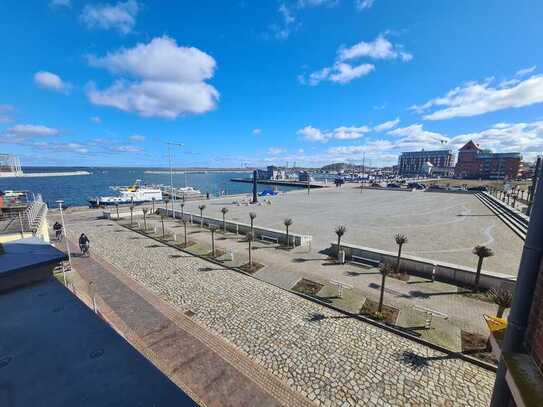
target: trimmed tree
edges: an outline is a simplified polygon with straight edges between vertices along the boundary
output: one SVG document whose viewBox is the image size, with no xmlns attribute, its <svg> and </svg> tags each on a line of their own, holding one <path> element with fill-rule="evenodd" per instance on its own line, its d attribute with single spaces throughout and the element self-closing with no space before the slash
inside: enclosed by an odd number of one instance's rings
<svg viewBox="0 0 543 407">
<path fill-rule="evenodd" d="M 248 232 L 246 236 L 248 241 L 248 245 L 249 261 L 249 267 L 251 270 L 253 266 L 252 253 L 252 242 L 254 238 L 253 234 L 252 232 Z"/>
<path fill-rule="evenodd" d="M 215 233 L 218 228 L 216 225 L 209 225 L 209 229 L 211 234 L 211 243 L 212 249 L 211 253 L 212 257 L 215 257 Z"/>
<path fill-rule="evenodd" d="M 512 306 L 513 295 L 511 291 L 506 288 L 501 287 L 497 289 L 492 287 L 488 292 L 488 296 L 498 307 L 496 317 L 501 318 L 503 317 L 504 311 Z"/>
<path fill-rule="evenodd" d="M 386 280 L 386 276 L 392 273 L 393 269 L 392 265 L 386 262 L 380 265 L 380 272 L 382 276 L 381 286 L 380 291 L 380 297 L 378 307 L 378 311 L 376 312 L 382 313 L 382 310 L 384 298 L 384 293 Z"/>
<path fill-rule="evenodd" d="M 181 213 L 181 219 L 185 218 L 184 217 L 184 207 L 185 205 L 183 201 L 180 205 Z"/>
<path fill-rule="evenodd" d="M 256 213 L 254 212 L 249 212 L 250 224 L 250 231 L 253 236 L 253 240 L 254 238 L 254 220 L 256 217 Z"/>
<path fill-rule="evenodd" d="M 478 257 L 478 261 L 477 268 L 474 285 L 474 291 L 478 291 L 479 287 L 480 276 L 484 259 L 490 257 L 494 255 L 493 250 L 483 245 L 476 245 L 473 250 L 473 254 Z"/>
<path fill-rule="evenodd" d="M 147 230 L 146 220 L 146 216 L 149 210 L 148 208 L 143 208 L 142 210 L 143 214 L 144 228 L 145 233 Z"/>
<path fill-rule="evenodd" d="M 165 229 L 164 218 L 165 216 L 162 212 L 160 215 L 161 220 L 162 232 L 162 237 L 164 240 L 165 236 Z"/>
<path fill-rule="evenodd" d="M 227 213 L 228 213 L 229 209 L 225 207 L 224 206 L 221 210 L 223 221 L 223 230 L 225 235 L 226 233 L 226 222 L 225 218 Z"/>
<path fill-rule="evenodd" d="M 339 261 L 339 254 L 341 250 L 341 240 L 342 236 L 346 233 L 346 227 L 342 225 L 340 225 L 335 228 L 335 234 L 336 234 L 338 239 L 337 244 L 337 257 Z"/>
<path fill-rule="evenodd" d="M 203 211 L 205 210 L 206 206 L 207 205 L 201 204 L 203 205 L 199 205 L 198 208 L 200 211 L 200 227 L 203 228 Z"/>
<path fill-rule="evenodd" d="M 134 225 L 133 224 L 133 216 L 134 206 L 132 203 L 129 208 L 130 210 L 130 226 Z"/>
<path fill-rule="evenodd" d="M 398 246 L 398 251 L 396 265 L 396 273 L 400 274 L 400 265 L 402 248 L 404 244 L 408 243 L 408 239 L 406 235 L 401 234 L 397 234 L 394 236 L 395 240 L 395 241 Z"/>
<path fill-rule="evenodd" d="M 184 228 L 184 247 L 188 246 L 187 245 L 187 221 L 184 219 L 182 219 L 182 221 Z"/>
<path fill-rule="evenodd" d="M 293 223 L 293 222 L 291 218 L 286 218 L 283 223 L 284 223 L 286 230 L 286 246 L 289 247 L 289 228 Z"/>
<path fill-rule="evenodd" d="M 171 201 L 167 198 L 165 199 L 164 200 L 165 208 L 167 214 L 168 208 L 168 203 Z M 172 205 L 173 207 L 173 204 Z"/>
</svg>

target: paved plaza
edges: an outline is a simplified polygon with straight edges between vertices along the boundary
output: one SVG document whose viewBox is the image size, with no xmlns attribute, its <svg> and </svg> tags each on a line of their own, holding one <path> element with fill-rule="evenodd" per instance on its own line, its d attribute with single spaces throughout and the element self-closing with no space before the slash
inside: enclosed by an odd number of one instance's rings
<svg viewBox="0 0 543 407">
<path fill-rule="evenodd" d="M 494 378 L 494 374 L 467 362 L 449 356 L 365 323 L 350 318 L 263 282 L 220 267 L 158 243 L 105 220 L 73 222 L 68 228 L 73 237 L 84 231 L 92 241 L 92 252 L 102 257 L 182 312 L 191 311 L 192 319 L 210 331 L 226 340 L 297 392 L 320 405 L 350 406 L 355 405 L 448 405 L 483 406 L 488 405 Z"/>
<path fill-rule="evenodd" d="M 227 219 L 249 223 L 248 213 L 252 211 L 256 213 L 255 225 L 283 230 L 283 220 L 289 216 L 294 222 L 290 229 L 295 233 L 313 235 L 313 250 L 319 251 L 328 247 L 336 239 L 334 228 L 341 223 L 347 227 L 343 242 L 396 252 L 397 248 L 393 236 L 397 233 L 407 234 L 409 240 L 402 253 L 473 267 L 478 261 L 471 251 L 475 245 L 486 245 L 494 250 L 496 256 L 485 259 L 484 270 L 511 275 L 517 274 L 523 245 L 523 241 L 474 196 L 470 194 L 388 191 L 364 189 L 362 193 L 350 184 L 340 188 L 329 188 L 311 191 L 309 195 L 304 191 L 293 191 L 273 197 L 258 198 L 262 201 L 270 199 L 273 204 L 238 206 L 231 203 L 239 198 L 212 199 L 206 202 L 205 215 L 222 219 L 220 209 L 225 206 L 229 208 Z M 203 201 L 186 202 L 186 211 L 199 214 L 198 207 Z"/>
</svg>

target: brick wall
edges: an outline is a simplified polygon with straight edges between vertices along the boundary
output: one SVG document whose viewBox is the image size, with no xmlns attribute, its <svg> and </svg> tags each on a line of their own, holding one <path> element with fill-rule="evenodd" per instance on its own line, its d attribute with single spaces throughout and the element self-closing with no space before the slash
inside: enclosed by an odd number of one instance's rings
<svg viewBox="0 0 543 407">
<path fill-rule="evenodd" d="M 539 367 L 543 372 L 543 264 L 542 262 L 540 269 L 534 300 L 532 305 L 527 336 L 527 340 L 532 356 Z"/>
</svg>

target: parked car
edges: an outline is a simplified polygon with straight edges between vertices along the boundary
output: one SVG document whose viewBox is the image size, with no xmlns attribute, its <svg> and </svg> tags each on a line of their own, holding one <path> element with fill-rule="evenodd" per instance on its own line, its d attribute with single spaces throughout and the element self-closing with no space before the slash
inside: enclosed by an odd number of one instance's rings
<svg viewBox="0 0 543 407">
<path fill-rule="evenodd" d="M 463 187 L 459 186 L 452 186 L 448 187 L 448 190 L 451 191 L 465 191 L 467 190 Z"/>
<path fill-rule="evenodd" d="M 423 184 L 416 182 L 410 182 L 412 183 L 408 183 L 407 187 L 410 189 L 413 189 L 422 190 L 426 189 L 426 186 Z"/>
<path fill-rule="evenodd" d="M 400 188 L 402 187 L 398 184 L 394 183 L 388 183 L 387 186 L 387 188 Z"/>
<path fill-rule="evenodd" d="M 487 192 L 488 190 L 489 189 L 485 186 L 475 186 L 473 187 L 468 187 L 467 190 L 470 191 L 483 192 Z"/>
<path fill-rule="evenodd" d="M 432 184 L 434 185 L 431 185 L 426 189 L 431 190 L 444 190 L 448 189 L 444 186 L 436 184 Z"/>
</svg>

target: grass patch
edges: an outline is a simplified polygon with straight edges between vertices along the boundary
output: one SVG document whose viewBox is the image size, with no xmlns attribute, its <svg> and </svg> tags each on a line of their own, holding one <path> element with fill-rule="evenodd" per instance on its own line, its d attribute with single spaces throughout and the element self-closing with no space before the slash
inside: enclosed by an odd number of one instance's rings
<svg viewBox="0 0 543 407">
<path fill-rule="evenodd" d="M 239 269 L 250 274 L 252 274 L 265 267 L 266 266 L 260 263 L 254 262 L 253 262 L 252 266 L 248 263 L 242 264 L 244 265 L 239 266 Z"/>
<path fill-rule="evenodd" d="M 480 290 L 477 292 L 469 291 L 468 287 L 465 289 L 461 289 L 459 286 L 460 294 L 463 296 L 480 301 L 492 304 L 494 304 L 494 301 L 490 298 L 488 296 L 488 290 Z"/>
<path fill-rule="evenodd" d="M 207 257 L 214 258 L 220 257 L 224 255 L 226 253 L 225 250 L 216 248 L 214 255 L 211 251 L 208 253 L 203 255 L 203 257 Z"/>
<path fill-rule="evenodd" d="M 303 294 L 311 295 L 315 295 L 323 288 L 323 284 L 318 283 L 314 281 L 303 278 L 302 279 L 298 281 L 294 287 L 292 287 L 292 290 Z"/>
<path fill-rule="evenodd" d="M 396 324 L 397 318 L 400 311 L 396 308 L 383 304 L 381 315 L 379 315 L 378 310 L 378 302 L 372 300 L 367 298 L 360 310 L 360 314 L 376 320 L 383 321 L 387 323 L 392 325 Z"/>
</svg>

